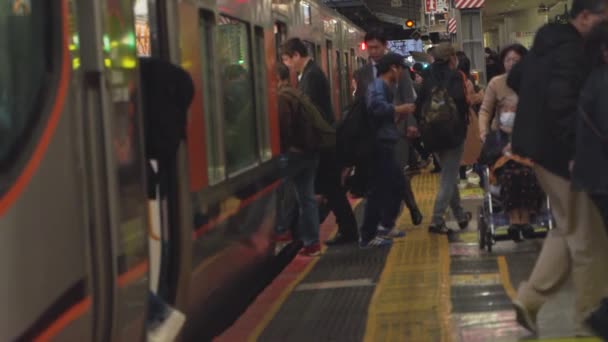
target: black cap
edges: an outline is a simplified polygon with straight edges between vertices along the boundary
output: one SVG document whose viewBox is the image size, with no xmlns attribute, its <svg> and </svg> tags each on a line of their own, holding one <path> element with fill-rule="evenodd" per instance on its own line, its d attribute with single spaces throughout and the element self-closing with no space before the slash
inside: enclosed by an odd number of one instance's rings
<svg viewBox="0 0 608 342">
<path fill-rule="evenodd" d="M 389 70 L 391 66 L 398 65 L 396 66 L 401 66 L 406 69 L 409 69 L 405 61 L 405 57 L 397 53 L 389 52 L 381 58 L 378 62 L 376 66 L 380 74 L 385 72 Z"/>
</svg>

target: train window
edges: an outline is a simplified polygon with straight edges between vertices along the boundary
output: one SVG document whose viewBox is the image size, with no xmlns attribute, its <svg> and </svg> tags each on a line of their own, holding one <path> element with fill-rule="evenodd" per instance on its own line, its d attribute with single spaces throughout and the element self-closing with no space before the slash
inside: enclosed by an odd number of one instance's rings
<svg viewBox="0 0 608 342">
<path fill-rule="evenodd" d="M 275 40 L 275 44 L 277 61 L 281 61 L 280 50 L 282 44 L 286 41 L 287 37 L 287 25 L 281 22 L 276 22 L 274 26 Z"/>
<path fill-rule="evenodd" d="M 334 85 L 333 82 L 333 65 L 331 56 L 332 50 L 333 48 L 331 40 L 327 40 L 326 43 L 326 54 L 328 73 L 328 78 L 330 81 L 330 88 L 333 94 Z"/>
<path fill-rule="evenodd" d="M 337 87 L 339 92 L 337 100 L 340 106 L 340 110 L 337 112 L 341 112 L 344 107 L 343 108 L 342 97 L 342 88 L 343 90 L 342 83 L 342 73 L 343 73 L 341 60 L 341 56 L 340 51 L 336 50 L 335 52 L 337 77 L 336 78 L 338 82 Z"/>
<path fill-rule="evenodd" d="M 9 158 L 14 149 L 20 145 L 37 112 L 34 107 L 39 103 L 38 99 L 41 95 L 44 87 L 51 58 L 50 36 L 49 9 L 46 1 L 0 1 L 0 160 L 5 161 Z"/>
<path fill-rule="evenodd" d="M 255 52 L 254 67 L 256 86 L 255 97 L 259 101 L 255 101 L 257 105 L 258 120 L 259 144 L 260 148 L 259 153 L 261 160 L 269 160 L 272 156 L 270 140 L 270 134 L 268 116 L 262 113 L 268 113 L 267 102 L 263 100 L 267 98 L 266 66 L 265 51 L 264 29 L 260 27 L 255 27 L 254 32 L 254 50 Z"/>
<path fill-rule="evenodd" d="M 201 59 L 203 102 L 203 108 L 205 123 L 205 130 L 207 158 L 208 179 L 210 184 L 216 184 L 225 178 L 222 149 L 221 123 L 218 114 L 218 92 L 215 86 L 216 82 L 216 72 L 214 68 L 214 39 L 215 19 L 214 14 L 210 12 L 202 11 L 200 19 Z"/>
<path fill-rule="evenodd" d="M 220 16 L 218 28 L 218 41 L 216 45 L 220 68 L 224 111 L 224 137 L 227 169 L 229 173 L 237 172 L 252 166 L 258 159 L 256 129 L 256 119 L 251 62 L 250 31 L 249 27 L 246 23 L 224 16 Z"/>
<path fill-rule="evenodd" d="M 300 6 L 302 17 L 302 18 L 304 25 L 310 25 L 312 24 L 311 11 L 311 7 L 309 3 L 302 1 L 301 3 L 300 1 Z"/>
</svg>

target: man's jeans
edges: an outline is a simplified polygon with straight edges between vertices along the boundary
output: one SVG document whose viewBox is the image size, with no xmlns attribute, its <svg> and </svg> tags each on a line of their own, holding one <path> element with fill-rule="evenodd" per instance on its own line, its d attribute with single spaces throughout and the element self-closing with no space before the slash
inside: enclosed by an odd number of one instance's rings
<svg viewBox="0 0 608 342">
<path fill-rule="evenodd" d="M 464 145 L 455 148 L 437 152 L 436 154 L 442 167 L 440 177 L 440 184 L 439 191 L 437 195 L 433 212 L 432 221 L 432 225 L 440 225 L 445 223 L 444 218 L 448 206 L 451 208 L 452 212 L 457 220 L 464 220 L 464 211 L 460 202 L 460 195 L 458 186 L 460 162 L 461 162 L 464 150 Z"/>
<path fill-rule="evenodd" d="M 306 247 L 319 242 L 319 220 L 318 207 L 315 195 L 315 178 L 319 161 L 318 154 L 290 153 L 280 158 L 286 158 L 289 169 L 294 168 L 296 170 L 289 170 L 279 191 L 278 222 L 277 229 L 279 233 L 285 232 L 291 225 L 297 214 L 298 220 L 298 224 L 297 235 L 303 242 Z M 297 202 L 297 206 L 291 200 L 294 196 Z M 286 164 L 284 168 L 287 169 Z"/>
</svg>

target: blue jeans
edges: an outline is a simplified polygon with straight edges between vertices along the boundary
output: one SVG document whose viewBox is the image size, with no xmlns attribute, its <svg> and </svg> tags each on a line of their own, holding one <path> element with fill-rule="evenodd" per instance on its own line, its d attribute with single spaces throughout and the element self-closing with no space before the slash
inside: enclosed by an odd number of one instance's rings
<svg viewBox="0 0 608 342">
<path fill-rule="evenodd" d="M 403 191 L 405 186 L 403 174 L 395 158 L 395 148 L 393 144 L 387 143 L 380 143 L 375 147 L 371 187 L 367 200 L 365 210 L 365 216 L 361 232 L 361 240 L 365 242 L 369 241 L 376 237 L 378 225 L 382 219 L 383 213 L 387 217 L 396 217 L 400 209 L 400 205 L 403 198 Z"/>
<path fill-rule="evenodd" d="M 449 205 L 457 220 L 464 220 L 464 211 L 460 202 L 460 195 L 458 187 L 460 163 L 464 152 L 464 144 L 452 149 L 436 152 L 438 158 L 441 165 L 440 184 L 438 193 L 435 202 L 432 219 L 432 225 L 440 225 L 445 223 L 444 216 Z"/>
<path fill-rule="evenodd" d="M 290 166 L 297 166 L 295 173 L 286 176 L 279 192 L 280 202 L 278 217 L 279 224 L 277 230 L 282 233 L 287 230 L 291 224 L 295 216 L 298 215 L 298 224 L 297 235 L 302 241 L 304 246 L 308 246 L 319 243 L 319 218 L 318 207 L 315 195 L 315 178 L 319 161 L 318 155 L 313 153 L 290 153 L 286 156 L 287 162 Z M 298 204 L 298 207 L 289 204 L 289 198 L 294 194 Z"/>
</svg>

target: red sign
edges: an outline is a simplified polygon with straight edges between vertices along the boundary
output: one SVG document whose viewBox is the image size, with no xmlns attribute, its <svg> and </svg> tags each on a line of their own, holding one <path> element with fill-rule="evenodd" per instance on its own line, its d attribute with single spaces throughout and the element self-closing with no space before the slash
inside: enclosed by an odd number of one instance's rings
<svg viewBox="0 0 608 342">
<path fill-rule="evenodd" d="M 431 13 L 436 12 L 437 8 L 437 0 L 425 0 L 425 13 Z"/>
</svg>

